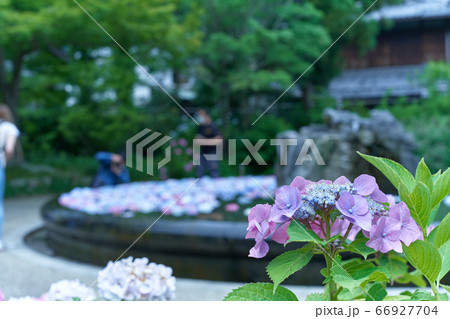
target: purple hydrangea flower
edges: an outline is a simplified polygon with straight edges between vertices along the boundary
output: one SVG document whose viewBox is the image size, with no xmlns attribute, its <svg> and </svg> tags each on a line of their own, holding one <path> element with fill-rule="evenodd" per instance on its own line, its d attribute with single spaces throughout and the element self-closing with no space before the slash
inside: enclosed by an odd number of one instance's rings
<svg viewBox="0 0 450 319">
<path fill-rule="evenodd" d="M 346 219 L 336 219 L 332 225 L 330 229 L 330 236 L 332 237 L 338 234 L 344 236 L 350 225 L 350 222 Z M 318 221 L 310 222 L 311 228 L 320 238 L 325 239 L 325 234 L 324 232 L 326 228 L 322 220 L 318 223 Z M 362 230 L 358 225 L 354 225 L 350 231 L 347 239 L 353 241 L 358 233 Z"/>
<path fill-rule="evenodd" d="M 247 231 L 246 239 L 250 238 L 254 238 L 256 242 L 255 246 L 250 250 L 249 257 L 260 258 L 264 257 L 268 253 L 269 249 L 269 245 L 265 242 L 265 238 L 271 233 L 271 228 L 273 229 L 276 225 L 273 223 L 269 223 L 270 213 L 273 206 L 266 204 L 259 204 L 252 208 L 248 217 L 249 225 Z"/>
<path fill-rule="evenodd" d="M 363 196 L 368 196 L 378 188 L 378 186 L 374 177 L 366 174 L 363 174 L 359 176 L 354 180 L 354 187 L 355 189 L 357 194 Z"/>
<path fill-rule="evenodd" d="M 363 196 L 369 196 L 375 201 L 383 203 L 388 202 L 388 198 L 386 196 L 379 188 L 374 177 L 366 174 L 362 174 L 354 180 L 353 184 L 357 194 Z"/>
<path fill-rule="evenodd" d="M 260 258 L 264 257 L 269 252 L 269 246 L 264 240 L 271 235 L 273 240 L 283 245 L 288 239 L 287 229 L 290 223 L 286 223 L 278 227 L 277 224 L 269 221 L 271 212 L 272 206 L 267 204 L 259 204 L 252 208 L 248 217 L 249 225 L 247 231 L 246 239 L 250 238 L 254 238 L 256 243 L 254 247 L 250 250 L 249 257 Z"/>
<path fill-rule="evenodd" d="M 394 219 L 400 222 L 401 226 L 401 230 L 399 240 L 403 242 L 407 247 L 413 242 L 421 238 L 422 233 L 419 227 L 411 216 L 408 208 L 404 202 L 399 202 L 401 203 L 395 205 L 389 209 L 389 217 Z"/>
<path fill-rule="evenodd" d="M 369 209 L 367 201 L 365 198 L 358 195 L 353 195 L 347 192 L 343 192 L 340 196 L 339 200 L 336 202 L 336 206 L 341 213 L 344 217 L 346 219 L 365 230 L 370 230 L 371 226 L 372 216 L 369 212 Z"/>
<path fill-rule="evenodd" d="M 248 256 L 250 257 L 257 258 L 262 258 L 266 256 L 269 250 L 269 245 L 263 240 L 259 240 L 258 242 L 257 240 L 255 246 L 251 248 Z"/>
<path fill-rule="evenodd" d="M 290 186 L 298 188 L 303 195 L 306 191 L 306 187 L 313 182 L 304 178 L 300 176 L 298 176 L 294 178 L 295 179 L 291 182 Z"/>
<path fill-rule="evenodd" d="M 290 224 L 290 222 L 288 222 L 281 225 L 281 226 L 274 230 L 274 231 L 271 238 L 276 242 L 281 244 L 285 244 L 289 238 L 287 231 L 288 228 Z"/>
<path fill-rule="evenodd" d="M 391 250 L 401 253 L 402 249 L 401 243 L 399 239 L 401 231 L 401 223 L 397 220 L 393 218 L 383 216 L 378 219 L 376 224 L 371 227 L 370 232 L 370 238 L 366 245 L 370 247 L 383 253 L 386 253 Z"/>
<path fill-rule="evenodd" d="M 333 184 L 340 185 L 351 184 L 351 183 L 345 176 L 341 176 L 337 178 L 333 183 Z"/>
<path fill-rule="evenodd" d="M 301 198 L 301 193 L 299 189 L 295 187 L 289 186 L 282 186 L 276 193 L 274 206 L 272 208 L 270 221 L 278 223 L 283 223 L 288 221 L 292 218 L 296 211 L 302 203 Z"/>
</svg>

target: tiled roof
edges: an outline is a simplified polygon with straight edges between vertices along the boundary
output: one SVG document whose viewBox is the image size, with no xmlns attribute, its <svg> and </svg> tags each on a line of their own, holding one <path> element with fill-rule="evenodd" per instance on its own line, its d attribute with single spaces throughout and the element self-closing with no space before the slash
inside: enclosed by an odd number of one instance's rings
<svg viewBox="0 0 450 319">
<path fill-rule="evenodd" d="M 390 5 L 384 6 L 379 9 L 368 14 L 367 18 L 376 20 L 385 19 L 399 20 L 422 19 L 428 19 L 450 17 L 450 0 L 406 0 L 405 3 L 398 5 Z"/>
<path fill-rule="evenodd" d="M 423 71 L 424 65 L 412 65 L 408 66 L 383 67 L 353 70 L 344 70 L 341 75 L 332 80 L 329 85 L 329 92 L 334 98 L 341 99 L 368 99 L 385 97 L 388 93 L 392 96 L 426 96 L 426 90 L 419 85 L 417 77 Z"/>
</svg>

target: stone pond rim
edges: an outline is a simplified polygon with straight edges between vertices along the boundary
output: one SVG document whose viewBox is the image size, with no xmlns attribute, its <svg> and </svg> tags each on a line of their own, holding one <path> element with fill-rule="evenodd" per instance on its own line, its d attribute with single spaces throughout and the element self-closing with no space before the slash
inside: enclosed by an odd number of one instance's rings
<svg viewBox="0 0 450 319">
<path fill-rule="evenodd" d="M 253 240 L 244 239 L 246 232 L 247 222 L 216 221 L 206 220 L 166 220 L 162 217 L 155 223 L 160 214 L 140 214 L 133 218 L 124 218 L 112 215 L 91 215 L 61 206 L 55 198 L 46 203 L 41 210 L 47 235 L 48 246 L 59 256 L 87 263 L 105 266 L 109 260 L 115 260 L 143 233 L 144 234 L 123 257 L 129 256 L 138 257 L 148 257 L 151 261 L 164 264 L 173 268 L 175 277 L 245 282 L 270 281 L 265 269 L 268 262 L 286 250 L 284 246 L 270 241 L 270 252 L 265 259 L 248 258 L 249 249 L 255 244 Z M 317 285 L 324 281 L 319 271 L 323 264 L 321 259 L 312 261 L 306 268 L 289 278 L 286 282 L 292 284 Z M 292 249 L 299 248 L 301 244 L 292 243 L 287 248 Z M 154 223 L 149 231 L 143 232 Z"/>
<path fill-rule="evenodd" d="M 272 259 L 289 249 L 300 248 L 302 244 L 292 243 L 285 247 L 269 240 L 270 252 L 264 259 L 248 258 L 248 251 L 254 244 L 254 240 L 245 240 L 247 222 L 237 222 L 201 220 L 163 220 L 164 216 L 152 226 L 150 231 L 144 234 L 122 258 L 129 256 L 138 257 L 148 257 L 150 261 L 167 265 L 173 268 L 175 276 L 183 278 L 205 279 L 209 280 L 251 282 L 271 282 L 265 269 Z M 46 203 L 41 210 L 47 237 L 47 244 L 57 256 L 105 267 L 108 261 L 115 260 L 158 218 L 159 214 L 140 215 L 134 218 L 126 218 L 110 215 L 91 215 L 63 207 L 54 199 Z M 283 284 L 310 285 L 321 285 L 324 279 L 319 270 L 326 266 L 322 256 L 316 255 L 307 266 L 287 279 Z M 450 285 L 450 277 L 448 274 L 441 282 Z"/>
</svg>

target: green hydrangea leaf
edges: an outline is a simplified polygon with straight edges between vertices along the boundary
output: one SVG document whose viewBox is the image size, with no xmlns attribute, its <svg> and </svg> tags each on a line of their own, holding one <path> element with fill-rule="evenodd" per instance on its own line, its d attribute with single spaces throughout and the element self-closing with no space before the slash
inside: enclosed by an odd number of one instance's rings
<svg viewBox="0 0 450 319">
<path fill-rule="evenodd" d="M 403 295 L 399 295 L 397 296 L 386 296 L 384 299 L 384 301 L 406 301 L 410 300 L 410 298 L 412 297 Z"/>
<path fill-rule="evenodd" d="M 336 258 L 331 269 L 332 273 L 333 279 L 338 285 L 351 291 L 358 288 L 363 288 L 370 282 L 389 282 L 390 273 L 382 267 L 376 267 L 371 263 L 362 261 L 354 260 L 344 262 L 340 262 L 340 258 Z"/>
<path fill-rule="evenodd" d="M 287 242 L 287 243 L 294 242 L 313 242 L 317 244 L 324 244 L 324 242 L 314 231 L 306 229 L 307 228 L 303 225 L 297 222 L 291 222 L 291 223 L 288 228 L 287 231 L 289 238 Z"/>
<path fill-rule="evenodd" d="M 415 182 L 414 178 L 409 171 L 400 164 L 392 160 L 380 157 L 376 157 L 356 152 L 361 156 L 367 161 L 369 162 L 382 172 L 398 190 L 400 184 L 403 184 L 410 193 L 415 186 Z"/>
<path fill-rule="evenodd" d="M 365 245 L 368 240 L 368 239 L 364 237 L 362 238 L 357 238 L 346 247 L 346 250 L 348 250 L 363 256 L 365 260 L 366 258 L 367 260 L 367 256 L 373 253 L 375 253 L 375 250 Z"/>
<path fill-rule="evenodd" d="M 366 299 L 364 300 L 369 301 L 381 301 L 387 296 L 387 292 L 385 287 L 380 283 L 375 283 L 375 284 L 371 286 L 367 293 Z"/>
<path fill-rule="evenodd" d="M 440 204 L 440 203 L 437 205 L 433 207 L 435 208 L 432 208 L 431 212 L 427 225 L 427 227 L 434 221 L 439 210 Z"/>
<path fill-rule="evenodd" d="M 363 299 L 365 294 L 364 295 L 364 291 L 359 287 L 355 288 L 350 290 L 346 288 L 342 289 L 340 293 L 338 295 L 338 300 L 343 301 L 349 301 L 359 299 Z"/>
<path fill-rule="evenodd" d="M 300 270 L 309 263 L 314 254 L 313 252 L 314 244 L 309 244 L 304 247 L 296 250 L 288 251 L 282 254 L 271 261 L 267 267 L 267 272 L 271 279 L 274 283 L 274 291 L 277 289 L 278 285 L 291 275 Z"/>
<path fill-rule="evenodd" d="M 441 284 L 439 285 L 444 288 L 446 291 L 450 293 L 450 286 Z"/>
<path fill-rule="evenodd" d="M 413 272 L 408 273 L 403 276 L 396 279 L 396 283 L 397 282 L 401 284 L 406 284 L 411 283 L 419 287 L 424 287 L 428 286 L 421 272 L 417 270 L 411 271 Z"/>
<path fill-rule="evenodd" d="M 447 214 L 441 222 L 435 229 L 436 231 L 434 241 L 435 247 L 439 248 L 448 241 L 450 240 L 450 213 L 447 213 Z"/>
<path fill-rule="evenodd" d="M 380 264 L 381 266 L 389 271 L 391 275 L 390 279 L 392 283 L 393 282 L 397 280 L 396 279 L 403 277 L 408 273 L 408 268 L 407 261 L 405 258 L 392 253 L 387 254 L 389 255 L 383 254 L 380 259 Z"/>
<path fill-rule="evenodd" d="M 442 264 L 442 260 L 438 250 L 433 244 L 421 240 L 417 240 L 408 246 L 402 244 L 404 253 L 408 260 L 414 268 L 418 269 L 430 282 L 435 282 L 439 275 L 441 268 Z"/>
<path fill-rule="evenodd" d="M 305 301 L 327 301 L 327 298 L 325 294 L 323 293 L 311 293 L 306 297 Z"/>
<path fill-rule="evenodd" d="M 434 295 L 432 295 L 432 293 L 425 291 L 421 290 L 417 290 L 412 294 L 411 299 L 411 301 L 435 301 L 436 299 Z"/>
<path fill-rule="evenodd" d="M 399 193 L 401 200 L 405 202 L 408 207 L 413 218 L 421 228 L 426 228 L 431 212 L 431 196 L 430 192 L 423 182 L 418 182 L 411 193 L 409 195 L 404 185 L 400 185 L 399 189 Z"/>
<path fill-rule="evenodd" d="M 427 240 L 432 243 L 436 246 L 435 244 L 435 240 L 437 229 L 437 227 L 433 229 L 429 234 Z"/>
<path fill-rule="evenodd" d="M 422 159 L 419 163 L 416 169 L 415 178 L 416 182 L 422 181 L 427 187 L 429 189 L 430 193 L 433 191 L 433 181 L 431 173 L 429 169 L 425 163 L 423 157 Z"/>
<path fill-rule="evenodd" d="M 438 281 L 440 281 L 450 270 L 450 240 L 445 243 L 439 248 L 439 252 L 442 260 L 442 266 L 439 274 Z"/>
<path fill-rule="evenodd" d="M 443 173 L 435 180 L 434 185 L 432 197 L 432 208 L 433 208 L 439 204 L 444 198 L 450 194 L 450 168 L 449 168 Z"/>
<path fill-rule="evenodd" d="M 235 289 L 227 295 L 224 299 L 224 301 L 298 301 L 297 297 L 293 292 L 286 288 L 279 286 L 273 294 L 273 283 L 251 283 Z"/>
</svg>

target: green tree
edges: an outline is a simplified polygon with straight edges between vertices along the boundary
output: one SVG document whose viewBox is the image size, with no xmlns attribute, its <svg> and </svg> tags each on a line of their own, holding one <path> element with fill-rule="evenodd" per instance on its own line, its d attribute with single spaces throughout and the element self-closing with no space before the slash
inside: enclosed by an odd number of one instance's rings
<svg viewBox="0 0 450 319">
<path fill-rule="evenodd" d="M 205 37 L 204 43 L 199 54 L 201 61 L 198 72 L 199 84 L 199 103 L 220 106 L 225 120 L 230 113 L 232 117 L 240 118 L 241 126 L 245 128 L 254 120 L 325 51 L 332 42 L 336 39 L 371 5 L 373 1 L 341 0 L 310 0 L 306 1 L 278 0 L 259 1 L 241 0 L 222 1 L 218 0 L 200 0 L 205 10 L 203 22 Z M 303 105 L 308 109 L 312 100 L 311 95 L 315 86 L 325 86 L 331 78 L 337 75 L 343 64 L 341 52 L 343 46 L 353 44 L 363 51 L 374 47 L 380 24 L 376 22 L 362 19 L 324 55 L 278 103 L 273 109 L 287 102 L 296 105 L 301 101 L 298 93 L 302 92 Z"/>
<path fill-rule="evenodd" d="M 42 100 L 41 95 L 56 103 L 64 104 L 67 97 L 74 96 L 85 105 L 93 101 L 93 94 L 112 89 L 115 96 L 114 100 L 119 104 L 131 103 L 130 99 L 133 86 L 137 81 L 134 62 L 102 31 L 74 1 L 68 0 L 55 1 L 47 0 L 0 0 L 0 27 L 2 31 L 0 39 L 0 99 L 10 106 L 17 121 L 20 92 L 23 79 L 27 78 L 27 93 L 31 93 L 27 101 L 33 100 L 43 106 L 49 103 Z M 129 52 L 143 65 L 151 70 L 168 66 L 174 60 L 180 68 L 180 59 L 184 59 L 191 49 L 199 45 L 199 30 L 193 17 L 197 14 L 195 10 L 186 10 L 186 4 L 180 0 L 127 0 L 110 0 L 106 1 L 78 1 L 82 6 L 110 33 L 125 50 Z M 73 85 L 73 91 L 67 92 L 65 84 Z M 62 95 L 58 99 L 52 98 L 49 93 Z M 33 89 L 31 83 L 37 83 L 37 88 Z"/>
</svg>

